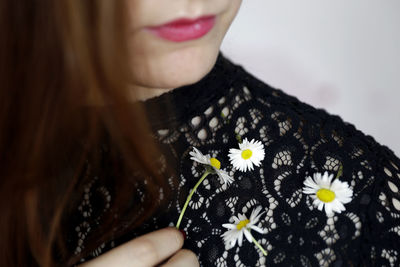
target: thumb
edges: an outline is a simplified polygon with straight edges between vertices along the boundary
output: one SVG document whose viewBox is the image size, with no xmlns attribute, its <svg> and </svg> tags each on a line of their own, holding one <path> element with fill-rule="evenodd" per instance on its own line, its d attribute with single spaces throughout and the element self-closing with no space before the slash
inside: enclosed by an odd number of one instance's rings
<svg viewBox="0 0 400 267">
<path fill-rule="evenodd" d="M 168 258 L 182 247 L 184 240 L 183 234 L 173 227 L 167 227 L 139 237 L 127 242 L 92 260 L 79 266 L 82 267 L 100 267 L 111 266 L 132 267 L 141 266 L 139 267 L 153 266 L 162 261 Z"/>
</svg>

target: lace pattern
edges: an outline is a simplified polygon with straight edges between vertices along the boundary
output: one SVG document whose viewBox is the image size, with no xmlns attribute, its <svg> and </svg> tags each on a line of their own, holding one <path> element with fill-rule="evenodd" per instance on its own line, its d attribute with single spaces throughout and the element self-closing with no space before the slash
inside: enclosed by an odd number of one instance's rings
<svg viewBox="0 0 400 267">
<path fill-rule="evenodd" d="M 226 186 L 214 175 L 209 175 L 195 193 L 186 212 L 181 225 L 188 235 L 184 247 L 197 253 L 201 266 L 400 266 L 400 160 L 387 148 L 378 144 L 370 137 L 365 135 L 338 117 L 307 105 L 277 89 L 272 88 L 258 80 L 220 55 L 217 63 L 224 68 L 216 68 L 203 80 L 196 85 L 178 89 L 148 102 L 149 106 L 168 101 L 192 101 L 169 117 L 157 120 L 153 113 L 155 137 L 164 149 L 171 150 L 179 164 L 179 188 L 172 188 L 177 195 L 169 205 L 169 212 L 160 217 L 150 219 L 137 233 L 128 233 L 122 240 L 113 240 L 101 246 L 81 261 L 86 261 L 103 253 L 125 241 L 151 231 L 175 224 L 186 197 L 203 172 L 203 166 L 190 160 L 189 153 L 194 145 L 203 152 L 219 159 L 222 165 L 235 180 L 233 184 Z M 316 172 L 328 171 L 336 174 L 342 165 L 343 171 L 342 180 L 348 182 L 354 193 L 352 201 L 345 205 L 347 210 L 330 218 L 313 206 L 310 197 L 302 193 L 304 178 Z M 77 207 L 72 234 L 75 247 L 74 253 L 79 255 L 85 248 L 85 236 L 89 234 L 98 213 L 106 210 L 112 198 L 106 187 L 93 177 L 93 182 L 87 185 L 81 204 Z M 229 250 L 225 246 L 221 236 L 224 230 L 221 225 L 237 213 L 247 214 L 260 204 L 265 212 L 260 219 L 259 226 L 268 230 L 266 234 L 253 233 L 254 237 L 269 254 L 265 257 L 253 244 L 246 242 Z M 262 141 L 265 147 L 265 158 L 261 166 L 250 172 L 242 173 L 231 168 L 227 155 L 228 149 L 237 146 L 235 132 L 242 136 Z M 192 90 L 196 98 L 186 98 L 185 90 Z M 160 202 L 163 195 L 160 191 Z"/>
</svg>

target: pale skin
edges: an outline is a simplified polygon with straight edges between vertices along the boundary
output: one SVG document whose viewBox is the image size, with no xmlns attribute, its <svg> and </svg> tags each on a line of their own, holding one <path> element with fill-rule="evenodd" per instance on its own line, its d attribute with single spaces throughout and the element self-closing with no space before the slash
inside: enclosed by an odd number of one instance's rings
<svg viewBox="0 0 400 267">
<path fill-rule="evenodd" d="M 196 83 L 210 71 L 214 65 L 223 39 L 238 11 L 242 0 L 175 0 L 171 1 L 165 0 L 128 0 L 131 21 L 129 25 L 130 39 L 129 46 L 132 71 L 132 82 L 130 86 L 137 96 L 132 96 L 133 101 L 137 98 L 144 100 L 161 94 L 178 87 Z M 156 26 L 180 18 L 196 18 L 208 14 L 216 15 L 217 22 L 213 29 L 206 35 L 199 39 L 178 43 L 172 42 L 156 37 L 143 29 L 148 26 Z"/>
<path fill-rule="evenodd" d="M 79 266 L 82 267 L 104 267 L 108 266 L 131 267 L 146 267 L 155 266 L 163 262 L 163 267 L 194 266 L 199 266 L 197 258 L 195 254 L 189 250 L 185 249 L 181 249 L 184 241 L 183 235 L 175 228 L 169 227 L 141 236 L 111 250 L 94 259 Z"/>
<path fill-rule="evenodd" d="M 240 7 L 242 0 L 127 0 L 127 6 L 131 19 L 129 23 L 130 31 L 129 47 L 130 51 L 130 64 L 132 68 L 132 81 L 129 85 L 133 93 L 131 99 L 132 101 L 145 100 L 159 95 L 175 88 L 196 83 L 210 71 L 215 64 L 222 41 Z M 200 266 L 197 257 L 191 250 L 182 249 L 184 240 L 183 235 L 173 227 L 168 227 L 139 237 L 119 246 L 79 266 L 88 267 L 117 266 L 124 267 L 147 267 L 151 266 L 182 267 L 191 267 Z M 176 43 L 162 39 L 146 31 L 144 27 L 161 25 L 176 19 L 183 18 L 191 19 L 211 14 L 216 16 L 216 23 L 213 29 L 204 36 L 199 39 Z"/>
</svg>

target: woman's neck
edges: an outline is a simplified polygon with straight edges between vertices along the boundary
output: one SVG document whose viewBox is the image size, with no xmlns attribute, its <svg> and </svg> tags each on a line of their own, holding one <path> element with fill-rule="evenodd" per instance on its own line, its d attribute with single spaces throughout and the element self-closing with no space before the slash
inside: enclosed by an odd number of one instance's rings
<svg viewBox="0 0 400 267">
<path fill-rule="evenodd" d="M 136 87 L 130 87 L 130 92 L 129 97 L 131 101 L 144 101 L 151 98 L 156 97 L 162 94 L 170 91 L 174 89 L 175 88 L 154 88 L 142 87 L 138 87 L 134 86 Z"/>
</svg>

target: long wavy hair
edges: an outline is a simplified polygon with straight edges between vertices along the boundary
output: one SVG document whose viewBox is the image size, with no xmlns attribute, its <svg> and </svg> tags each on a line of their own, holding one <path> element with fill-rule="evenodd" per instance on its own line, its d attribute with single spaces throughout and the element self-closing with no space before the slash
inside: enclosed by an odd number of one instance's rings
<svg viewBox="0 0 400 267">
<path fill-rule="evenodd" d="M 129 227 L 133 229 L 141 224 L 156 211 L 155 199 L 158 195 L 155 185 L 165 187 L 166 199 L 168 195 L 165 178 L 155 171 L 152 165 L 159 152 L 149 133 L 143 110 L 139 105 L 127 105 L 127 85 L 129 81 L 131 68 L 126 59 L 129 55 L 127 47 L 127 13 L 123 1 L 93 0 L 5 0 L 0 2 L 0 197 L 0 266 L 47 266 L 76 264 L 82 256 L 110 238 L 112 229 L 120 229 L 112 213 L 102 219 L 102 223 L 94 233 L 86 239 L 85 251 L 78 255 L 71 255 L 66 246 L 65 230 L 62 223 L 63 219 L 73 208 L 74 199 L 85 183 L 84 169 L 88 158 L 101 165 L 100 159 L 91 153 L 106 132 L 122 157 L 118 158 L 118 174 L 114 180 L 118 191 L 110 210 L 126 211 L 132 219 Z M 146 197 L 141 205 L 128 207 L 141 176 L 130 175 L 133 170 L 145 173 L 147 178 Z M 89 98 L 91 102 L 106 105 L 108 109 L 84 108 Z M 139 208 L 143 211 L 137 216 Z"/>
</svg>

